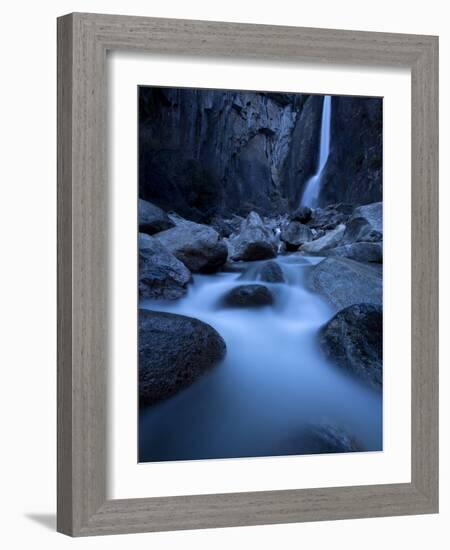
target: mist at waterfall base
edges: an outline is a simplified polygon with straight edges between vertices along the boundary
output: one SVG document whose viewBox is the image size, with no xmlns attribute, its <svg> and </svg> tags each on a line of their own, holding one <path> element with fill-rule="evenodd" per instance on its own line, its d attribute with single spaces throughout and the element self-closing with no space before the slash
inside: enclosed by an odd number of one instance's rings
<svg viewBox="0 0 450 550">
<path fill-rule="evenodd" d="M 185 315 L 199 319 L 213 326 L 226 341 L 227 353 L 224 360 L 189 387 L 173 397 L 139 411 L 139 462 L 303 454 L 303 432 L 308 425 L 327 424 L 335 425 L 351 434 L 365 451 L 382 450 L 382 396 L 328 362 L 319 350 L 316 339 L 318 329 L 335 313 L 317 294 L 309 292 L 305 282 L 309 270 L 323 258 L 290 255 L 278 257 L 277 261 L 282 268 L 287 282 L 267 285 L 275 297 L 275 305 L 257 309 L 225 308 L 222 302 L 224 295 L 237 285 L 258 280 L 262 262 L 244 264 L 244 273 L 218 273 L 210 275 L 196 275 L 187 295 L 176 302 L 143 301 L 139 307 Z"/>
<path fill-rule="evenodd" d="M 322 172 L 328 159 L 330 148 L 331 120 L 331 96 L 327 95 L 324 95 L 321 125 L 318 166 L 315 174 L 306 182 L 304 192 L 301 201 L 301 206 L 313 207 L 317 206 L 317 202 L 319 197 Z"/>
</svg>

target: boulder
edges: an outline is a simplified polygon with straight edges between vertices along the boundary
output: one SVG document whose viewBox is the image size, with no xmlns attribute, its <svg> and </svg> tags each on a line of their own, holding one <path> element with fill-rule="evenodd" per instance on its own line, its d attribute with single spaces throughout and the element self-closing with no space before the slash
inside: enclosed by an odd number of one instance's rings
<svg viewBox="0 0 450 550">
<path fill-rule="evenodd" d="M 151 203 L 139 198 L 138 205 L 139 231 L 151 235 L 168 229 L 174 226 L 174 224 L 163 210 Z"/>
<path fill-rule="evenodd" d="M 383 250 L 382 243 L 378 242 L 354 242 L 356 243 L 342 245 L 332 249 L 330 249 L 325 252 L 327 256 L 336 256 L 345 257 L 360 262 L 365 262 L 382 263 L 383 259 Z"/>
<path fill-rule="evenodd" d="M 319 333 L 319 341 L 322 349 L 329 360 L 344 369 L 354 374 L 374 388 L 380 390 L 382 386 L 382 358 L 383 336 L 382 307 L 378 305 L 359 303 L 340 310 L 335 316 L 322 327 Z"/>
<path fill-rule="evenodd" d="M 311 271 L 308 278 L 308 284 L 312 290 L 319 293 L 330 303 L 338 309 L 347 307 L 353 304 L 362 303 L 371 303 L 377 305 L 382 305 L 382 268 L 377 264 L 366 264 L 342 257 L 328 257 L 315 266 Z"/>
<path fill-rule="evenodd" d="M 341 244 L 351 244 L 357 242 L 377 242 L 381 241 L 383 236 L 382 233 L 372 228 L 372 226 L 365 218 L 357 217 L 352 219 L 348 222 Z"/>
<path fill-rule="evenodd" d="M 311 229 L 305 225 L 297 221 L 292 221 L 281 231 L 280 238 L 285 243 L 287 251 L 294 251 L 298 249 L 302 245 L 308 242 L 313 240 L 313 235 Z"/>
<path fill-rule="evenodd" d="M 316 240 L 322 237 L 326 234 L 326 231 L 322 229 L 318 229 L 312 228 L 311 230 L 313 238 L 313 240 Z"/>
<path fill-rule="evenodd" d="M 378 202 L 374 203 L 368 204 L 355 208 L 353 213 L 352 218 L 361 218 L 365 219 L 372 229 L 381 233 L 383 232 L 383 207 L 382 202 Z"/>
<path fill-rule="evenodd" d="M 141 233 L 139 236 L 139 295 L 141 298 L 164 299 L 173 300 L 181 297 L 186 294 L 188 285 L 191 280 L 191 273 L 182 262 L 181 262 L 172 254 L 156 239 L 145 234 Z"/>
<path fill-rule="evenodd" d="M 239 234 L 231 236 L 229 240 L 230 252 L 230 257 L 234 260 L 256 260 L 267 259 L 275 257 L 277 252 L 277 245 L 276 240 L 272 231 L 264 225 L 259 215 L 255 212 L 251 212 L 241 224 Z"/>
<path fill-rule="evenodd" d="M 334 229 L 328 232 L 321 237 L 313 241 L 306 243 L 301 246 L 300 250 L 306 254 L 316 255 L 320 255 L 328 249 L 333 248 L 339 245 L 344 235 L 346 226 L 341 224 Z"/>
<path fill-rule="evenodd" d="M 296 221 L 301 223 L 304 224 L 308 223 L 311 219 L 312 215 L 312 211 L 309 207 L 303 206 L 301 207 L 300 207 L 292 213 L 290 217 L 292 221 Z"/>
<path fill-rule="evenodd" d="M 227 261 L 228 251 L 226 244 L 220 238 L 218 233 L 213 228 L 185 220 L 177 221 L 177 226 L 157 234 L 156 237 L 173 255 L 185 264 L 187 268 L 194 272 L 213 272 L 217 270 Z"/>
<path fill-rule="evenodd" d="M 278 263 L 273 260 L 264 263 L 260 270 L 259 275 L 260 280 L 265 282 L 272 283 L 285 283 L 285 278 L 282 269 Z"/>
<path fill-rule="evenodd" d="M 273 304 L 273 296 L 266 286 L 258 284 L 250 284 L 248 285 L 242 285 L 235 287 L 225 296 L 223 301 L 226 306 L 235 307 L 259 307 Z"/>
<path fill-rule="evenodd" d="M 169 313 L 157 312 L 139 309 L 139 406 L 150 405 L 169 397 L 188 386 L 206 371 L 216 365 L 224 356 L 226 352 L 226 346 L 224 341 L 217 331 L 207 324 L 197 319 Z"/>
</svg>

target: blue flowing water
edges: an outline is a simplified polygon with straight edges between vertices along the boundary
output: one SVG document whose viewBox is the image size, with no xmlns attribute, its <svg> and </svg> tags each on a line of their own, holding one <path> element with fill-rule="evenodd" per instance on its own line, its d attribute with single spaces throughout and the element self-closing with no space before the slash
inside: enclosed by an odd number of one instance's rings
<svg viewBox="0 0 450 550">
<path fill-rule="evenodd" d="M 191 316 L 210 324 L 221 334 L 227 344 L 227 354 L 223 361 L 179 394 L 139 412 L 139 458 L 141 462 L 154 461 L 301 454 L 301 445 L 296 443 L 303 427 L 309 424 L 326 423 L 335 425 L 355 438 L 365 450 L 380 450 L 382 446 L 382 396 L 325 360 L 317 345 L 317 330 L 335 313 L 320 297 L 307 289 L 305 283 L 306 274 L 319 259 L 292 255 L 276 259 L 284 271 L 287 283 L 266 284 L 275 296 L 275 305 L 257 309 L 232 309 L 221 306 L 221 299 L 233 287 L 259 278 L 260 262 L 252 262 L 243 276 L 239 273 L 221 273 L 210 275 L 197 275 L 186 297 L 174 302 L 144 301 L 141 307 Z"/>
<path fill-rule="evenodd" d="M 307 182 L 305 188 L 301 201 L 301 206 L 315 207 L 319 196 L 322 172 L 328 159 L 330 148 L 331 120 L 331 96 L 327 95 L 324 97 L 322 114 L 318 164 L 316 172 Z"/>
</svg>

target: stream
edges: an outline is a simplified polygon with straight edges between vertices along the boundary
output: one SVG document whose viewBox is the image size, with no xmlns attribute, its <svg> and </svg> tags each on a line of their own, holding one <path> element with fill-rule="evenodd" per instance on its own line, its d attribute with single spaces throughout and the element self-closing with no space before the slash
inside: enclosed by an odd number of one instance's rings
<svg viewBox="0 0 450 550">
<path fill-rule="evenodd" d="M 322 259 L 293 254 L 276 258 L 284 273 L 286 283 L 266 284 L 276 299 L 274 305 L 256 309 L 228 308 L 221 305 L 221 299 L 232 287 L 257 281 L 262 262 L 242 263 L 244 272 L 222 272 L 209 275 L 195 275 L 187 295 L 177 301 L 165 302 L 150 300 L 142 301 L 139 307 L 194 317 L 212 325 L 225 340 L 227 348 L 225 359 L 186 389 L 175 396 L 139 411 L 139 462 L 303 454 L 301 430 L 307 425 L 332 424 L 353 437 L 365 451 L 382 450 L 382 396 L 326 360 L 317 345 L 317 330 L 336 313 L 321 297 L 306 288 L 306 278 L 309 270 Z"/>
</svg>

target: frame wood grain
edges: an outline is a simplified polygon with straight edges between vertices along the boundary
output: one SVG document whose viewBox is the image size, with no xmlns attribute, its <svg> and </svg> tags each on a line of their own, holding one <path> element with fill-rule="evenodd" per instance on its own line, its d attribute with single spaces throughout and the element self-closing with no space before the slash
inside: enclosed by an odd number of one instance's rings
<svg viewBox="0 0 450 550">
<path fill-rule="evenodd" d="M 57 531 L 74 536 L 282 523 L 382 516 L 434 513 L 438 511 L 438 90 L 438 37 L 427 36 L 226 23 L 75 13 L 58 18 L 58 488 Z M 108 185 L 106 169 L 106 51 L 124 49 L 184 56 L 217 56 L 269 60 L 397 66 L 411 68 L 412 78 L 412 477 L 411 483 L 346 487 L 118 500 L 108 500 L 106 489 L 106 391 L 108 356 L 107 254 L 108 250 Z"/>
</svg>

